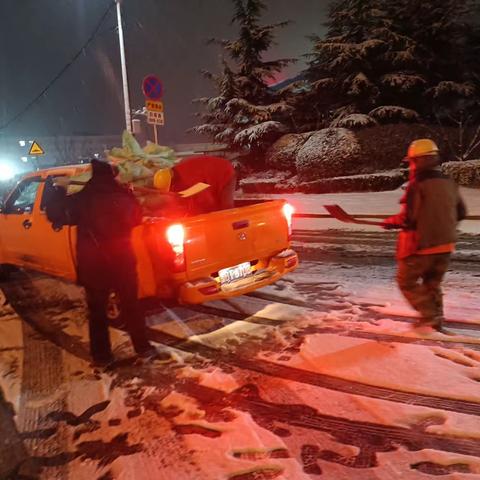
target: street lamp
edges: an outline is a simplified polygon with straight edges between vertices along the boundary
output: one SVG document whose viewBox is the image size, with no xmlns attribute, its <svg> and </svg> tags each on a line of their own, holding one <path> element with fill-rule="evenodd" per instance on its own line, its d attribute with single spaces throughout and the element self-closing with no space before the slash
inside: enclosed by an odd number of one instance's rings
<svg viewBox="0 0 480 480">
<path fill-rule="evenodd" d="M 123 29 L 121 11 L 121 0 L 115 0 L 116 4 L 119 42 L 121 63 L 122 76 L 123 92 L 124 101 L 125 117 L 126 128 L 128 132 L 132 132 L 132 128 L 131 115 L 127 73 L 126 60 Z"/>
</svg>

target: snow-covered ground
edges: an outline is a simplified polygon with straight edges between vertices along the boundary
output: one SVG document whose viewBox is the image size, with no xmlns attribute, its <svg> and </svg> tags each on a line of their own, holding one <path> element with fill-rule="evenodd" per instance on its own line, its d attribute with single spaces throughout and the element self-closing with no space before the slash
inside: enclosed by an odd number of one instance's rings
<svg viewBox="0 0 480 480">
<path fill-rule="evenodd" d="M 412 328 L 415 314 L 407 308 L 394 283 L 394 235 L 388 232 L 338 230 L 339 223 L 326 227 L 323 220 L 321 229 L 296 225 L 293 244 L 302 258 L 299 268 L 281 281 L 252 295 L 194 308 L 181 307 L 153 313 L 148 318 L 151 340 L 173 352 L 173 363 L 135 362 L 126 333 L 112 329 L 115 355 L 120 359 L 114 369 L 95 372 L 89 365 L 87 328 L 81 290 L 74 286 L 31 273 L 19 274 L 1 289 L 11 303 L 0 308 L 0 387 L 15 412 L 16 432 L 0 442 L 0 468 L 19 466 L 11 478 L 126 480 L 174 479 L 183 480 L 295 480 L 312 479 L 349 480 L 449 478 L 463 480 L 480 478 L 480 320 L 478 236 L 463 234 L 445 285 L 446 317 L 453 336 Z M 353 213 L 394 213 L 399 192 L 379 194 L 303 196 L 295 195 L 290 198 L 299 211 L 320 213 L 323 203 L 337 203 Z M 478 191 L 464 191 L 471 213 L 480 214 Z M 12 413 L 0 400 L 0 429 L 6 432 L 2 419 Z M 17 455 L 3 453 L 14 444 Z"/>
</svg>

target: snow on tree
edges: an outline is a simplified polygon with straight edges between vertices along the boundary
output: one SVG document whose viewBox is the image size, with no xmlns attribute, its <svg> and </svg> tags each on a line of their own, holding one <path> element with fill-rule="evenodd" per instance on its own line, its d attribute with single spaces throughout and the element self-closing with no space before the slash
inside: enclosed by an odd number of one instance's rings
<svg viewBox="0 0 480 480">
<path fill-rule="evenodd" d="M 226 143 L 232 149 L 247 149 L 254 154 L 262 151 L 272 143 L 288 129 L 294 109 L 285 102 L 284 95 L 269 88 L 267 81 L 274 78 L 282 69 L 293 61 L 292 59 L 265 60 L 264 56 L 273 44 L 275 31 L 286 26 L 288 22 L 264 25 L 260 23 L 261 17 L 266 8 L 265 3 L 261 0 L 233 0 L 235 12 L 231 22 L 239 26 L 239 37 L 234 40 L 211 40 L 210 42 L 221 46 L 227 59 L 223 59 L 223 70 L 221 74 L 203 73 L 206 77 L 212 80 L 216 86 L 217 97 L 197 99 L 196 102 L 204 105 L 204 111 L 198 115 L 203 123 L 190 130 L 194 132 L 210 136 L 214 141 Z"/>
<path fill-rule="evenodd" d="M 263 122 L 252 126 L 242 130 L 238 133 L 236 135 L 234 139 L 235 144 L 245 147 L 249 149 L 253 146 L 257 146 L 262 148 L 267 147 L 287 131 L 287 127 L 280 122 L 270 121 L 265 121 Z"/>
<path fill-rule="evenodd" d="M 397 106 L 381 106 L 369 112 L 369 116 L 374 118 L 383 123 L 408 122 L 418 122 L 420 118 L 419 114 L 413 110 Z"/>
<path fill-rule="evenodd" d="M 383 84 L 388 86 L 392 88 L 406 93 L 418 87 L 421 88 L 426 85 L 426 81 L 424 77 L 419 75 L 414 74 L 400 73 L 390 73 L 382 76 L 380 80 Z"/>
<path fill-rule="evenodd" d="M 418 84 L 410 103 L 402 106 L 416 109 L 426 121 L 434 121 L 437 117 L 446 118 L 458 109 L 475 108 L 479 95 L 477 78 L 476 87 L 472 76 L 473 70 L 467 60 L 471 55 L 472 46 L 467 41 L 474 26 L 468 23 L 475 7 L 479 5 L 479 0 L 430 0 L 426 2 L 418 2 L 414 0 L 397 0 L 388 10 L 393 20 L 392 29 L 405 37 L 409 38 L 413 57 L 409 66 L 409 73 L 421 77 L 424 81 Z M 476 71 L 479 71 L 477 59 Z"/>
<path fill-rule="evenodd" d="M 315 89 L 308 93 L 307 104 L 324 106 L 325 98 L 329 102 L 328 109 L 332 120 L 338 122 L 344 116 L 357 113 L 366 113 L 376 106 L 379 93 L 375 80 L 377 76 L 375 60 L 386 48 L 385 41 L 372 33 L 382 26 L 387 27 L 383 12 L 378 9 L 378 0 L 336 0 L 330 9 L 327 35 L 323 38 L 312 36 L 313 50 L 308 56 L 309 60 L 305 76 L 313 84 L 321 84 L 324 88 L 320 91 Z"/>
<path fill-rule="evenodd" d="M 340 127 L 354 129 L 369 127 L 377 125 L 377 121 L 369 115 L 361 114 L 351 114 L 339 118 L 338 120 L 333 122 L 332 125 L 334 127 Z"/>
<path fill-rule="evenodd" d="M 311 112 L 322 111 L 327 112 L 333 125 L 339 125 L 344 117 L 357 114 L 367 114 L 381 107 L 389 107 L 375 112 L 377 121 L 397 121 L 403 118 L 432 121 L 440 114 L 445 115 L 452 112 L 456 105 L 473 107 L 479 98 L 479 88 L 480 68 L 478 60 L 480 32 L 479 26 L 467 21 L 475 8 L 479 8 L 480 0 L 431 0 L 420 2 L 415 0 L 337 0 L 331 6 L 327 25 L 328 31 L 324 38 L 312 37 L 313 47 L 305 74 L 312 86 L 323 85 L 322 89 L 312 88 L 298 94 L 303 98 L 295 103 L 307 109 L 310 104 L 310 112 L 301 109 L 297 115 L 311 125 Z"/>
</svg>

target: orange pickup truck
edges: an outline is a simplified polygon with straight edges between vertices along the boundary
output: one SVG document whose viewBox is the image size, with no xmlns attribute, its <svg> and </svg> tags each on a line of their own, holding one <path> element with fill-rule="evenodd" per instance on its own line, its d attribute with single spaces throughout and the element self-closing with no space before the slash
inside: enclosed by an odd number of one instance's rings
<svg viewBox="0 0 480 480">
<path fill-rule="evenodd" d="M 277 200 L 175 220 L 163 218 L 146 218 L 132 233 L 132 240 L 137 259 L 140 298 L 151 298 L 170 299 L 181 303 L 194 304 L 241 295 L 273 283 L 297 266 L 298 260 L 296 253 L 288 247 L 291 230 L 292 207 L 283 201 Z M 35 270 L 72 281 L 76 281 L 76 228 L 66 226 L 55 232 L 45 213 L 45 190 L 48 184 L 44 181 L 49 177 L 74 176 L 86 171 L 90 166 L 81 165 L 54 168 L 28 173 L 6 197 L 0 209 L 0 264 L 17 266 Z"/>
</svg>

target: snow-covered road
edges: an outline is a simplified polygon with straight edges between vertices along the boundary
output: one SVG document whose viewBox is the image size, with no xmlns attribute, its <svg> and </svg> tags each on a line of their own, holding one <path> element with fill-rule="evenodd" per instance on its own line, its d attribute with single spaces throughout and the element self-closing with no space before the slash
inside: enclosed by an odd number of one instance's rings
<svg viewBox="0 0 480 480">
<path fill-rule="evenodd" d="M 297 229 L 293 242 L 303 261 L 298 270 L 277 284 L 249 296 L 194 308 L 180 308 L 151 312 L 149 338 L 168 347 L 176 359 L 171 364 L 134 363 L 126 333 L 112 329 L 116 357 L 123 359 L 109 372 L 95 372 L 89 366 L 85 311 L 81 293 L 76 287 L 37 274 L 17 273 L 15 281 L 1 286 L 10 303 L 0 310 L 0 386 L 16 415 L 0 400 L 0 428 L 9 434 L 0 443 L 1 478 L 8 468 L 18 468 L 11 478 L 72 479 L 281 480 L 324 479 L 424 479 L 440 475 L 452 479 L 480 479 L 480 321 L 478 236 L 463 235 L 446 284 L 446 308 L 449 326 L 456 336 L 412 330 L 413 318 L 394 286 L 393 235 L 381 232 Z"/>
<path fill-rule="evenodd" d="M 241 197 L 246 199 L 265 198 L 280 198 L 288 200 L 299 213 L 327 213 L 321 205 L 339 204 L 350 214 L 368 214 L 393 215 L 399 211 L 399 201 L 404 193 L 403 188 L 393 191 L 358 193 L 312 194 L 248 194 Z M 293 227 L 298 229 L 321 230 L 332 228 L 337 229 L 363 231 L 377 231 L 377 227 L 349 224 L 343 224 L 333 219 L 295 219 Z M 461 187 L 460 192 L 466 203 L 469 215 L 480 215 L 480 189 L 475 189 Z M 465 233 L 480 234 L 480 221 L 463 221 L 460 226 L 460 230 Z"/>
</svg>

